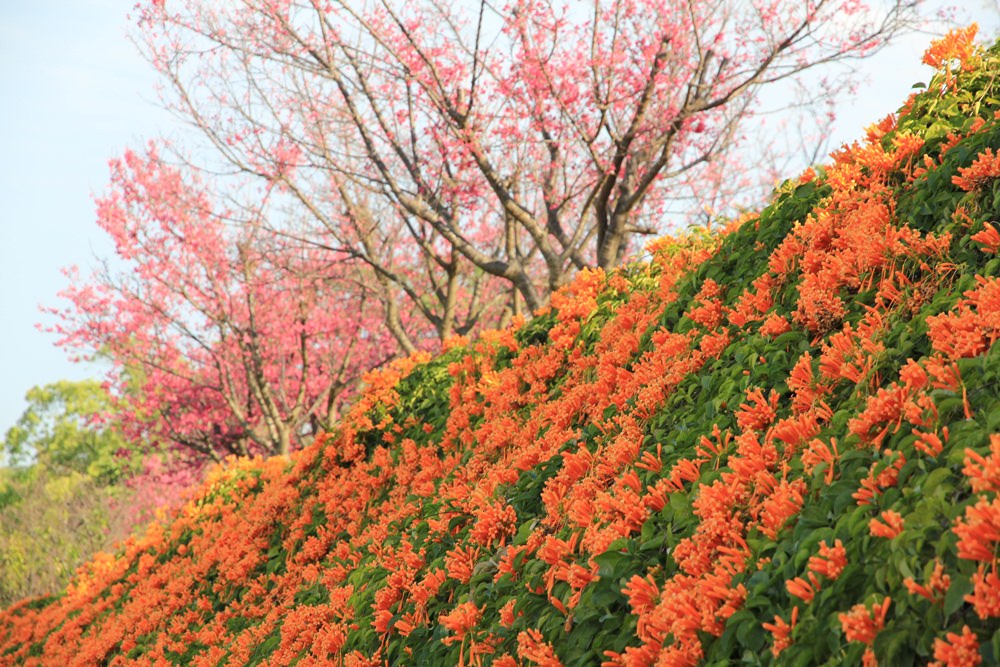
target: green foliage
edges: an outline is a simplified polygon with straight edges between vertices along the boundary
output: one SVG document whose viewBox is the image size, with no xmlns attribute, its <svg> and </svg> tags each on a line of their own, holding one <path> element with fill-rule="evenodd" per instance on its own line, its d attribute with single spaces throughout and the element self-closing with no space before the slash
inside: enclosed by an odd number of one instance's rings
<svg viewBox="0 0 1000 667">
<path fill-rule="evenodd" d="M 19 599 L 57 592 L 65 586 L 78 567 L 94 555 L 128 534 L 126 507 L 128 495 L 124 489 L 105 486 L 77 471 L 54 475 L 38 466 L 23 470 L 0 469 L 0 488 L 4 489 L 5 502 L 0 513 L 0 605 L 6 606 Z"/>
<path fill-rule="evenodd" d="M 18 599 L 57 591 L 64 587 L 80 564 L 127 535 L 133 524 L 126 507 L 133 492 L 123 486 L 124 477 L 139 460 L 120 455 L 130 449 L 113 426 L 102 421 L 111 403 L 101 384 L 93 380 L 57 382 L 33 388 L 27 392 L 28 407 L 0 443 L 0 457 L 9 467 L 0 467 L 0 604 L 6 605 Z"/>
<path fill-rule="evenodd" d="M 117 454 L 129 448 L 113 425 L 101 421 L 110 406 L 109 398 L 100 384 L 94 380 L 72 381 L 65 380 L 30 389 L 26 395 L 28 406 L 15 425 L 9 429 L 0 445 L 0 455 L 6 458 L 8 465 L 21 466 L 37 463 L 53 474 L 60 475 L 75 472 L 89 477 L 100 483 L 110 483 L 120 479 L 129 460 Z"/>
</svg>

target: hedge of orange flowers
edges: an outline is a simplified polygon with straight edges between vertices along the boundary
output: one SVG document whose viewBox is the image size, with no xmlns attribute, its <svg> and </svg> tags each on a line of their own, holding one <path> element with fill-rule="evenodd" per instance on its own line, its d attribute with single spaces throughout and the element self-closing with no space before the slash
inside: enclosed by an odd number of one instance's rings
<svg viewBox="0 0 1000 667">
<path fill-rule="evenodd" d="M 368 389 L 337 429 L 291 459 L 235 460 L 215 471 L 195 498 L 174 517 L 83 567 L 66 591 L 0 611 L 0 665 L 517 665 L 896 664 L 978 665 L 1000 662 L 1000 235 L 1000 90 L 1000 47 L 976 48 L 973 28 L 946 36 L 924 55 L 938 74 L 896 114 L 869 128 L 865 139 L 835 152 L 830 163 L 781 186 L 767 209 L 734 222 L 724 232 L 660 240 L 649 247 L 652 260 L 613 272 L 585 271 L 530 322 L 471 341 L 454 340 L 440 356 L 409 358 L 367 378 Z"/>
</svg>

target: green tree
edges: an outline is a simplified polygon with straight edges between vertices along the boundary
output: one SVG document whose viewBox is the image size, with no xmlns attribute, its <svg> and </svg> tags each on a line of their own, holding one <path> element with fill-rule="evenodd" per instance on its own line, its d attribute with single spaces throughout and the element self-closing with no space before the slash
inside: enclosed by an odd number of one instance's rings
<svg viewBox="0 0 1000 667">
<path fill-rule="evenodd" d="M 57 475 L 37 464 L 25 469 L 0 469 L 0 604 L 2 608 L 19 599 L 57 592 L 63 588 L 77 568 L 99 551 L 107 549 L 128 535 L 132 528 L 127 501 L 131 491 L 119 485 L 104 485 L 76 470 Z"/>
<path fill-rule="evenodd" d="M 15 425 L 8 430 L 0 446 L 0 455 L 8 466 L 19 468 L 38 464 L 54 475 L 66 475 L 73 470 L 103 484 L 114 483 L 120 479 L 131 458 L 118 455 L 130 448 L 113 423 L 107 422 L 105 415 L 110 406 L 110 398 L 100 383 L 94 380 L 62 381 L 32 388 L 26 394 L 28 406 Z"/>
<path fill-rule="evenodd" d="M 20 598 L 59 591 L 80 564 L 129 534 L 135 519 L 128 510 L 134 491 L 123 483 L 134 466 L 141 464 L 141 456 L 121 456 L 122 450 L 137 453 L 122 437 L 114 424 L 106 419 L 111 400 L 100 384 L 93 380 L 61 381 L 30 389 L 25 396 L 29 406 L 0 442 L 0 607 Z"/>
</svg>

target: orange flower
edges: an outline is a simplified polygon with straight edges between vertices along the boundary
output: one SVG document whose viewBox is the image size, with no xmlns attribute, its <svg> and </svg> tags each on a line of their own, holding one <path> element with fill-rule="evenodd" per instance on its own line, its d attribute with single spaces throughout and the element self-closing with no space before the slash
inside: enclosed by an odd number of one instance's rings
<svg viewBox="0 0 1000 667">
<path fill-rule="evenodd" d="M 997 574 L 996 563 L 987 574 L 985 565 L 981 565 L 973 576 L 973 592 L 963 599 L 972 604 L 977 614 L 983 620 L 993 617 L 1000 617 L 1000 578 Z"/>
<path fill-rule="evenodd" d="M 819 554 L 810 557 L 808 566 L 811 571 L 824 576 L 832 580 L 837 579 L 847 564 L 846 551 L 841 541 L 837 539 L 833 546 L 828 546 L 825 542 L 820 544 Z"/>
<path fill-rule="evenodd" d="M 858 641 L 871 646 L 879 632 L 884 628 L 886 614 L 891 601 L 890 597 L 886 597 L 881 604 L 877 603 L 872 607 L 871 611 L 863 604 L 855 605 L 849 612 L 837 614 L 847 641 Z"/>
<path fill-rule="evenodd" d="M 941 602 L 950 585 L 951 581 L 950 575 L 944 574 L 942 562 L 935 560 L 935 566 L 926 586 L 917 584 L 914 579 L 907 577 L 903 582 L 909 593 L 915 595 L 919 595 L 934 603 Z"/>
<path fill-rule="evenodd" d="M 965 456 L 963 473 L 969 478 L 974 492 L 995 491 L 1000 491 L 1000 434 L 990 434 L 990 456 L 984 457 L 971 449 L 965 449 Z"/>
<path fill-rule="evenodd" d="M 818 580 L 814 574 L 808 572 L 809 582 L 800 577 L 786 581 L 786 588 L 790 594 L 801 599 L 807 603 L 811 603 L 815 595 L 819 590 L 820 586 Z"/>
<path fill-rule="evenodd" d="M 979 651 L 979 643 L 976 636 L 967 625 L 963 625 L 962 634 L 947 633 L 946 641 L 936 637 L 934 644 L 934 662 L 930 663 L 929 667 L 975 667 L 983 661 Z"/>
<path fill-rule="evenodd" d="M 914 445 L 917 450 L 931 457 L 937 457 L 943 449 L 943 443 L 940 437 L 933 433 L 925 433 L 915 428 L 911 431 L 917 438 Z"/>
<path fill-rule="evenodd" d="M 779 421 L 771 432 L 773 436 L 791 447 L 785 449 L 786 458 L 802 444 L 812 438 L 820 432 L 819 420 L 822 416 L 816 410 L 811 410 L 793 417 L 789 417 Z"/>
<path fill-rule="evenodd" d="M 627 597 L 634 614 L 640 614 L 645 613 L 651 610 L 658 604 L 660 596 L 660 590 L 653 579 L 652 575 L 648 575 L 644 578 L 634 574 L 622 591 Z"/>
<path fill-rule="evenodd" d="M 503 545 L 507 539 L 517 531 L 517 518 L 514 508 L 502 501 L 498 501 L 480 508 L 477 513 L 475 524 L 470 532 L 470 539 L 473 543 L 488 547 L 496 541 Z"/>
<path fill-rule="evenodd" d="M 848 422 L 848 426 L 851 432 L 859 437 L 863 443 L 870 444 L 873 448 L 878 449 L 891 428 L 898 428 L 909 398 L 909 392 L 904 388 L 894 383 L 888 386 L 880 388 L 874 395 L 870 395 L 866 400 L 865 408 Z"/>
<path fill-rule="evenodd" d="M 730 334 L 724 329 L 704 335 L 701 340 L 699 346 L 700 351 L 707 357 L 717 357 L 726 349 L 730 342 Z"/>
<path fill-rule="evenodd" d="M 769 494 L 762 504 L 760 527 L 761 532 L 772 539 L 776 539 L 779 532 L 785 525 L 789 519 L 798 513 L 803 503 L 806 490 L 806 483 L 801 479 L 796 479 L 791 482 L 784 480 Z"/>
<path fill-rule="evenodd" d="M 551 645 L 543 640 L 542 633 L 535 629 L 529 629 L 518 634 L 518 654 L 521 658 L 535 663 L 540 667 L 563 667 L 563 663 L 559 659 Z"/>
<path fill-rule="evenodd" d="M 871 504 L 871 500 L 883 490 L 895 486 L 898 482 L 898 473 L 905 463 L 905 457 L 900 453 L 893 464 L 886 467 L 876 474 L 874 465 L 866 478 L 862 480 L 860 489 L 852 495 L 859 505 Z"/>
<path fill-rule="evenodd" d="M 780 616 L 775 615 L 775 623 L 763 623 L 762 627 L 772 633 L 774 640 L 771 650 L 773 656 L 776 657 L 792 643 L 791 637 L 791 633 L 797 622 L 799 611 L 799 607 L 794 607 L 792 611 L 790 624 L 785 622 Z"/>
<path fill-rule="evenodd" d="M 958 169 L 959 174 L 952 177 L 953 184 L 968 192 L 978 189 L 1000 176 L 1000 155 L 995 154 L 991 148 L 987 148 L 981 152 L 969 167 Z"/>
<path fill-rule="evenodd" d="M 698 480 L 701 474 L 700 469 L 703 461 L 697 460 L 693 461 L 690 459 L 680 459 L 675 464 L 671 470 L 667 487 L 671 490 L 682 491 L 684 487 L 684 482 L 692 482 Z"/>
<path fill-rule="evenodd" d="M 715 329 L 720 323 L 722 319 L 722 306 L 718 296 L 721 290 L 716 282 L 711 279 L 707 279 L 695 299 L 700 305 L 693 307 L 687 312 L 687 316 L 710 331 Z"/>
<path fill-rule="evenodd" d="M 870 533 L 874 536 L 892 539 L 899 535 L 903 530 L 904 524 L 902 516 L 898 513 L 892 510 L 885 510 L 878 518 L 874 518 L 869 522 Z"/>
<path fill-rule="evenodd" d="M 481 610 L 470 601 L 460 604 L 450 612 L 439 616 L 439 623 L 447 629 L 455 633 L 455 635 L 443 638 L 442 642 L 447 645 L 463 641 L 467 632 L 477 625 L 481 617 Z"/>
<path fill-rule="evenodd" d="M 517 616 L 521 616 L 523 612 L 518 612 L 516 617 L 514 613 L 514 608 L 517 601 L 516 599 L 511 599 L 499 610 L 500 622 L 503 627 L 510 628 L 513 624 Z"/>
<path fill-rule="evenodd" d="M 771 313 L 759 327 L 759 332 L 763 335 L 773 338 L 790 331 L 791 326 L 787 319 L 775 313 Z"/>
<path fill-rule="evenodd" d="M 971 68 L 971 58 L 974 52 L 974 40 L 978 30 L 978 25 L 974 23 L 967 27 L 949 31 L 943 38 L 933 41 L 923 55 L 922 62 L 937 69 L 944 67 L 950 67 L 952 60 L 958 60 L 963 69 Z"/>
<path fill-rule="evenodd" d="M 972 240 L 983 245 L 983 251 L 989 253 L 996 254 L 1000 248 L 1000 232 L 989 222 L 984 222 L 984 229 L 971 237 Z"/>
<path fill-rule="evenodd" d="M 458 581 L 463 584 L 467 584 L 471 578 L 474 566 L 479 554 L 479 548 L 457 546 L 446 554 L 445 559 L 446 570 L 449 577 Z"/>
<path fill-rule="evenodd" d="M 747 401 L 741 404 L 736 414 L 737 423 L 742 430 L 763 430 L 772 423 L 776 415 L 776 410 L 778 403 L 778 394 L 772 390 L 769 399 L 765 398 L 763 392 L 758 388 L 748 389 L 746 393 Z"/>
<path fill-rule="evenodd" d="M 976 504 L 966 508 L 964 516 L 957 519 L 953 531 L 959 538 L 957 546 L 959 558 L 988 562 L 993 562 L 996 558 L 997 543 L 1000 542 L 1000 496 L 991 502 L 984 498 L 980 498 Z"/>
<path fill-rule="evenodd" d="M 826 464 L 826 468 L 824 474 L 824 479 L 827 485 L 832 483 L 834 476 L 834 465 L 839 457 L 839 453 L 837 449 L 836 438 L 830 438 L 830 446 L 819 439 L 813 439 L 809 444 L 808 448 L 802 454 L 801 459 L 805 470 L 807 474 L 813 474 L 813 471 L 821 464 Z"/>
</svg>

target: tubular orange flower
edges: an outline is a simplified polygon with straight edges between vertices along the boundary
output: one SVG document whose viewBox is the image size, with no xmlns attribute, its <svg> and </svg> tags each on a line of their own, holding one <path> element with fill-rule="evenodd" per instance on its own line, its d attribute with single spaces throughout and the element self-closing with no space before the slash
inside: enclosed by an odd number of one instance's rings
<svg viewBox="0 0 1000 667">
<path fill-rule="evenodd" d="M 769 398 L 765 398 L 763 392 L 758 388 L 748 389 L 746 393 L 747 401 L 741 404 L 736 414 L 737 423 L 742 430 L 763 430 L 772 423 L 775 417 L 778 400 L 778 394 L 772 390 Z"/>
<path fill-rule="evenodd" d="M 510 599 L 500 610 L 499 614 L 500 618 L 500 622 L 502 626 L 508 628 L 512 626 L 515 620 L 514 607 L 517 601 L 516 599 Z"/>
<path fill-rule="evenodd" d="M 759 332 L 763 335 L 772 338 L 776 337 L 791 330 L 791 326 L 787 319 L 780 315 L 772 312 L 759 327 Z"/>
<path fill-rule="evenodd" d="M 662 468 L 662 463 L 661 459 L 662 451 L 662 443 L 657 443 L 657 452 L 655 455 L 650 451 L 644 451 L 636 465 L 637 468 L 656 473 L 659 473 Z"/>
<path fill-rule="evenodd" d="M 863 604 L 854 605 L 849 612 L 837 614 L 847 641 L 857 641 L 871 646 L 879 632 L 884 628 L 886 614 L 892 598 L 886 597 L 881 604 L 877 603 L 870 610 Z"/>
<path fill-rule="evenodd" d="M 841 541 L 837 539 L 833 546 L 828 546 L 825 542 L 820 544 L 819 554 L 810 557 L 808 566 L 811 571 L 824 576 L 832 580 L 837 579 L 847 564 L 846 551 Z"/>
<path fill-rule="evenodd" d="M 489 546 L 495 542 L 504 544 L 507 538 L 514 534 L 517 528 L 517 518 L 514 508 L 501 501 L 497 501 L 479 509 L 476 523 L 470 532 L 470 539 L 478 545 Z"/>
<path fill-rule="evenodd" d="M 979 643 L 976 636 L 967 625 L 963 625 L 962 634 L 948 633 L 945 640 L 936 637 L 934 644 L 934 655 L 935 661 L 929 664 L 929 667 L 976 667 L 983 661 L 979 651 Z"/>
<path fill-rule="evenodd" d="M 917 438 L 914 445 L 918 450 L 927 455 L 933 457 L 937 457 L 943 449 L 943 443 L 940 437 L 933 433 L 926 433 L 915 428 L 911 431 Z"/>
<path fill-rule="evenodd" d="M 634 614 L 641 614 L 650 611 L 657 605 L 660 595 L 660 590 L 650 574 L 643 578 L 638 575 L 633 575 L 622 591 L 627 597 Z"/>
<path fill-rule="evenodd" d="M 788 386 L 793 392 L 793 398 L 792 402 L 793 412 L 802 412 L 808 409 L 820 394 L 814 387 L 814 377 L 812 367 L 812 357 L 809 352 L 805 352 L 800 357 L 790 372 L 787 382 Z"/>
<path fill-rule="evenodd" d="M 997 545 L 1000 540 L 1000 497 L 994 498 L 992 502 L 985 498 L 981 497 L 974 506 L 967 507 L 964 516 L 957 519 L 953 531 L 959 538 L 957 546 L 959 558 L 988 562 L 993 562 L 996 558 Z"/>
<path fill-rule="evenodd" d="M 699 479 L 701 462 L 688 459 L 682 459 L 677 461 L 670 472 L 668 489 L 679 491 L 683 490 L 685 482 L 692 482 Z"/>
<path fill-rule="evenodd" d="M 439 616 L 439 623 L 456 635 L 442 638 L 442 642 L 446 644 L 463 641 L 467 632 L 477 625 L 481 617 L 481 610 L 470 601 L 457 606 L 450 612 Z"/>
<path fill-rule="evenodd" d="M 703 434 L 696 449 L 698 457 L 707 461 L 713 459 L 719 459 L 728 448 L 729 444 L 733 440 L 733 435 L 728 429 L 723 433 L 717 424 L 713 425 L 712 440 Z M 715 465 L 718 466 L 718 460 Z"/>
<path fill-rule="evenodd" d="M 839 458 L 839 453 L 837 449 L 836 438 L 830 438 L 830 446 L 819 439 L 813 439 L 807 448 L 802 454 L 801 459 L 805 470 L 807 474 L 813 474 L 813 471 L 821 464 L 826 464 L 824 475 L 825 484 L 831 484 L 835 474 L 834 465 Z"/>
<path fill-rule="evenodd" d="M 819 590 L 820 586 L 816 577 L 812 572 L 808 573 L 809 580 L 808 582 L 800 577 L 786 581 L 786 588 L 790 594 L 801 599 L 807 603 L 811 603 L 815 595 Z"/>
<path fill-rule="evenodd" d="M 973 491 L 978 493 L 988 491 L 1000 491 L 1000 434 L 990 434 L 990 456 L 984 457 L 971 449 L 965 449 L 964 467 L 963 472 L 970 480 Z"/>
<path fill-rule="evenodd" d="M 447 553 L 445 557 L 445 564 L 448 577 L 456 580 L 463 584 L 467 584 L 471 578 L 474 565 L 478 557 L 479 552 L 478 548 L 456 546 L 456 547 Z"/>
<path fill-rule="evenodd" d="M 529 629 L 518 634 L 518 654 L 522 659 L 531 661 L 540 667 L 563 667 L 563 663 L 559 659 L 551 645 L 543 640 L 542 633 L 535 629 Z"/>
<path fill-rule="evenodd" d="M 797 623 L 799 611 L 799 607 L 794 607 L 792 611 L 791 620 L 790 624 L 785 622 L 785 620 L 776 614 L 774 623 L 763 623 L 762 627 L 772 633 L 774 639 L 771 650 L 773 656 L 776 657 L 792 643 L 791 637 L 791 633 Z"/>
<path fill-rule="evenodd" d="M 699 348 L 705 357 L 716 357 L 724 351 L 730 342 L 730 334 L 723 329 L 718 331 L 706 334 L 702 338 L 700 342 Z"/>
<path fill-rule="evenodd" d="M 965 191 L 973 191 L 981 188 L 1000 175 L 1000 155 L 994 153 L 991 148 L 987 148 L 981 152 L 969 167 L 959 168 L 958 174 L 952 177 L 952 183 Z"/>
<path fill-rule="evenodd" d="M 900 371 L 899 375 L 905 386 L 908 390 L 913 391 L 922 389 L 928 385 L 930 381 L 927 372 L 918 364 L 912 359 L 908 359 L 906 363 Z"/>
<path fill-rule="evenodd" d="M 760 523 L 760 530 L 771 539 L 775 539 L 780 531 L 792 517 L 798 513 L 803 503 L 806 490 L 806 483 L 801 479 L 796 479 L 791 482 L 784 480 L 769 494 L 762 504 Z"/>
<path fill-rule="evenodd" d="M 951 579 L 949 575 L 944 573 L 943 566 L 940 560 L 935 560 L 935 566 L 926 586 L 918 584 L 911 578 L 904 579 L 904 585 L 910 594 L 919 595 L 934 603 L 943 601 L 943 597 L 950 585 Z"/>
<path fill-rule="evenodd" d="M 984 222 L 984 229 L 971 237 L 972 240 L 983 245 L 983 251 L 988 253 L 995 254 L 1000 250 L 1000 232 L 989 222 Z"/>
<path fill-rule="evenodd" d="M 995 562 L 988 573 L 985 565 L 981 565 L 973 576 L 973 592 L 963 599 L 972 604 L 977 614 L 983 620 L 993 617 L 1000 617 L 1000 578 L 997 573 L 997 566 Z"/>
<path fill-rule="evenodd" d="M 793 417 L 789 417 L 778 421 L 771 432 L 773 436 L 791 447 L 785 449 L 785 457 L 789 457 L 791 452 L 796 451 L 800 445 L 819 433 L 821 429 L 816 411 L 808 411 Z"/>
<path fill-rule="evenodd" d="M 953 311 L 927 318 L 928 332 L 935 350 L 942 352 L 952 359 L 977 356 L 983 353 L 1000 338 L 1000 278 L 976 276 L 977 287 L 964 293 L 965 298 L 958 302 L 957 308 Z"/>
<path fill-rule="evenodd" d="M 869 524 L 870 533 L 874 536 L 892 539 L 899 535 L 903 531 L 904 524 L 902 516 L 898 513 L 892 510 L 886 510 L 877 518 L 872 518 Z"/>
<path fill-rule="evenodd" d="M 923 55 L 922 62 L 937 69 L 950 66 L 952 61 L 958 60 L 962 69 L 971 66 L 971 57 L 974 52 L 974 40 L 978 30 L 978 25 L 974 23 L 965 28 L 951 30 L 943 38 L 933 41 Z"/>
<path fill-rule="evenodd" d="M 710 331 L 716 328 L 722 320 L 722 306 L 719 299 L 720 289 L 717 283 L 711 279 L 707 279 L 694 299 L 701 304 L 687 311 L 687 316 Z"/>
<path fill-rule="evenodd" d="M 862 480 L 860 489 L 851 496 L 861 505 L 870 504 L 872 499 L 883 490 L 895 486 L 898 482 L 898 473 L 905 463 L 905 458 L 901 453 L 897 453 L 897 457 L 893 464 L 886 467 L 876 474 L 875 470 L 877 466 L 873 466 L 867 477 Z"/>
</svg>

